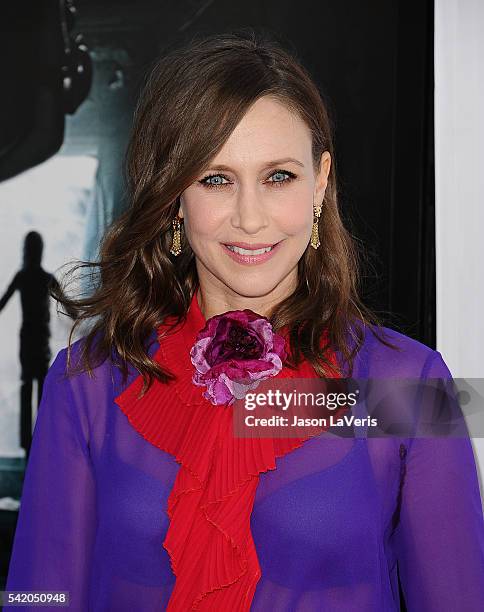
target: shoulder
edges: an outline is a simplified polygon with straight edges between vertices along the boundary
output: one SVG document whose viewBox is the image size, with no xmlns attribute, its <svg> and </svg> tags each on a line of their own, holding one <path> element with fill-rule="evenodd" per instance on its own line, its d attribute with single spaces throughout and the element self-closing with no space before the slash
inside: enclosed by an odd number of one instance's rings
<svg viewBox="0 0 484 612">
<path fill-rule="evenodd" d="M 87 336 L 83 336 L 71 343 L 70 346 L 65 346 L 58 351 L 49 369 L 52 370 L 59 375 L 68 374 L 69 371 L 68 366 L 72 367 L 80 364 L 81 362 L 82 356 L 86 343 Z"/>
<path fill-rule="evenodd" d="M 91 359 L 91 372 L 88 372 L 84 358 L 87 335 L 82 337 L 61 348 L 57 353 L 49 368 L 46 379 L 54 379 L 56 384 L 70 390 L 74 389 L 78 391 L 82 388 L 88 390 L 94 388 L 106 387 L 111 384 L 112 374 L 112 363 L 110 359 L 106 359 L 102 362 L 97 362 Z M 97 342 L 98 335 L 95 336 L 92 347 Z"/>
<path fill-rule="evenodd" d="M 92 389 L 108 388 L 113 394 L 117 395 L 127 386 L 132 383 L 139 374 L 138 370 L 129 362 L 126 363 L 127 371 L 127 379 L 123 380 L 121 368 L 122 360 L 115 347 L 111 348 L 106 357 L 99 359 L 96 352 L 96 345 L 102 340 L 103 334 L 99 328 L 94 335 L 90 344 L 89 353 L 91 373 L 87 372 L 86 359 L 88 349 L 87 344 L 88 335 L 87 334 L 59 350 L 50 368 L 54 375 L 68 379 L 71 386 Z M 158 346 L 155 329 L 145 343 L 147 352 L 152 356 Z"/>
<path fill-rule="evenodd" d="M 378 377 L 427 377 L 437 370 L 449 372 L 440 353 L 427 345 L 403 333 L 385 326 L 364 325 L 360 324 L 364 338 L 362 346 L 357 356 L 358 370 L 366 370 L 369 376 Z M 393 346 L 387 346 L 381 338 Z"/>
</svg>

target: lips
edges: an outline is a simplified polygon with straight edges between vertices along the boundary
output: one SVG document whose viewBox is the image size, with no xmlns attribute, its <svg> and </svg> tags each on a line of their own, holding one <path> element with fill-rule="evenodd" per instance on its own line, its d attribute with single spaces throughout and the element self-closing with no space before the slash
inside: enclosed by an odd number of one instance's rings
<svg viewBox="0 0 484 612">
<path fill-rule="evenodd" d="M 271 249 L 263 253 L 257 254 L 251 254 L 249 253 L 243 254 L 233 251 L 225 244 L 221 245 L 226 254 L 237 263 L 249 266 L 264 263 L 273 257 L 275 253 L 277 253 L 281 247 L 282 241 L 274 244 L 275 245 L 267 244 L 259 246 L 254 244 L 246 246 L 241 246 L 248 243 L 238 243 L 228 245 L 230 246 L 235 246 L 244 249 L 251 250 L 255 250 L 256 248 L 261 249 L 272 247 Z"/>
<path fill-rule="evenodd" d="M 249 250 L 255 250 L 274 246 L 279 243 L 257 243 L 251 244 L 243 242 L 237 242 L 233 243 L 224 243 L 226 247 L 227 246 L 233 246 Z"/>
</svg>

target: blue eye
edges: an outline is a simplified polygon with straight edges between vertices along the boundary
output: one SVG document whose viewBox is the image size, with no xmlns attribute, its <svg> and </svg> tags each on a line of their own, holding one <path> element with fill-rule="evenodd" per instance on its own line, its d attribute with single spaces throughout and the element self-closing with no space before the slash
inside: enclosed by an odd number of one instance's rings
<svg viewBox="0 0 484 612">
<path fill-rule="evenodd" d="M 221 188 L 230 183 L 229 179 L 223 174 L 212 174 L 205 177 L 198 182 L 208 189 L 216 189 Z M 277 177 L 278 176 L 283 178 L 280 180 L 267 180 L 271 187 L 272 186 L 280 187 L 285 184 L 290 182 L 297 176 L 293 173 L 285 170 L 277 169 L 271 174 L 269 178 Z M 222 182 L 222 180 L 226 180 L 227 182 Z"/>
<path fill-rule="evenodd" d="M 207 187 L 212 188 L 217 188 L 222 186 L 227 183 L 223 183 L 219 180 L 228 178 L 223 175 L 219 174 L 214 174 L 206 177 L 200 181 L 201 183 Z M 209 182 L 213 179 L 217 179 L 219 181 L 217 182 Z"/>
<path fill-rule="evenodd" d="M 295 178 L 294 174 L 287 171 L 281 170 L 276 170 L 271 176 L 271 177 L 282 176 L 282 177 L 286 176 L 288 178 L 282 178 L 282 180 L 275 180 L 269 181 L 275 184 L 282 184 L 288 182 L 289 182 Z"/>
</svg>

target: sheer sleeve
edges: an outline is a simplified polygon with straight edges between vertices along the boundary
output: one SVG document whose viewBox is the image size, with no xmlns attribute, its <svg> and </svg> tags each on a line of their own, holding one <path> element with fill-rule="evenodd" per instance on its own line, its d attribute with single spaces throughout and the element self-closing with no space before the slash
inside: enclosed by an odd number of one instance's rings
<svg viewBox="0 0 484 612">
<path fill-rule="evenodd" d="M 481 612 L 484 608 L 484 523 L 475 458 L 470 437 L 414 437 L 410 442 L 405 462 L 405 468 L 399 524 L 395 533 L 395 545 L 399 574 L 407 608 L 411 612 L 456 612 L 462 610 L 469 612 Z M 439 352 L 435 351 L 427 378 L 447 379 L 447 383 L 452 381 L 451 375 Z"/>
<path fill-rule="evenodd" d="M 95 503 L 95 485 L 86 436 L 82 432 L 80 409 L 75 403 L 69 379 L 64 376 L 67 351 L 63 348 L 57 355 L 46 376 L 33 435 L 31 449 L 25 476 L 18 519 L 7 580 L 6 591 L 69 591 L 70 610 L 85 612 L 88 608 L 88 588 L 90 576 L 91 556 L 96 526 Z M 13 606 L 7 610 L 33 610 L 39 607 Z"/>
</svg>

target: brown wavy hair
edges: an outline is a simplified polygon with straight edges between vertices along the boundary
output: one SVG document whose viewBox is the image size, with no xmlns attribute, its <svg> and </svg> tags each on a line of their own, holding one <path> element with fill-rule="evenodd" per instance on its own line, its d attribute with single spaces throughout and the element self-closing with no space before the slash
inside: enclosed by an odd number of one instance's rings
<svg viewBox="0 0 484 612">
<path fill-rule="evenodd" d="M 128 361 L 144 376 L 143 394 L 151 385 L 154 377 L 165 384 L 175 376 L 151 358 L 146 347 L 147 337 L 169 316 L 176 316 L 176 325 L 185 318 L 192 296 L 198 285 L 194 254 L 186 240 L 182 227 L 182 253 L 175 258 L 170 253 L 172 220 L 179 210 L 179 196 L 203 171 L 220 150 L 251 105 L 262 96 L 271 96 L 304 119 L 312 134 L 312 155 L 316 171 L 323 151 L 329 151 L 332 161 L 319 224 L 321 246 L 316 250 L 308 246 L 298 265 L 298 285 L 295 291 L 274 308 L 269 318 L 275 331 L 288 326 L 291 355 L 285 365 L 293 369 L 305 357 L 322 378 L 330 374 L 327 348 L 338 349 L 352 370 L 354 358 L 363 343 L 364 327 L 368 326 L 381 342 L 396 349 L 385 337 L 380 320 L 358 298 L 359 258 L 356 242 L 344 226 L 338 208 L 336 172 L 332 138 L 332 125 L 322 93 L 294 51 L 266 31 L 249 28 L 222 34 L 192 38 L 188 44 L 175 47 L 156 61 L 147 74 L 135 112 L 124 168 L 129 205 L 109 228 L 101 241 L 98 262 L 77 262 L 67 276 L 84 267 L 97 270 L 98 279 L 88 297 L 73 299 L 53 290 L 52 294 L 75 320 L 69 336 L 68 365 L 73 332 L 84 319 L 96 319 L 82 346 L 81 360 L 72 371 L 91 370 L 93 365 L 117 354 L 116 361 L 126 378 Z M 320 345 L 324 328 L 328 332 L 326 345 Z"/>
</svg>

